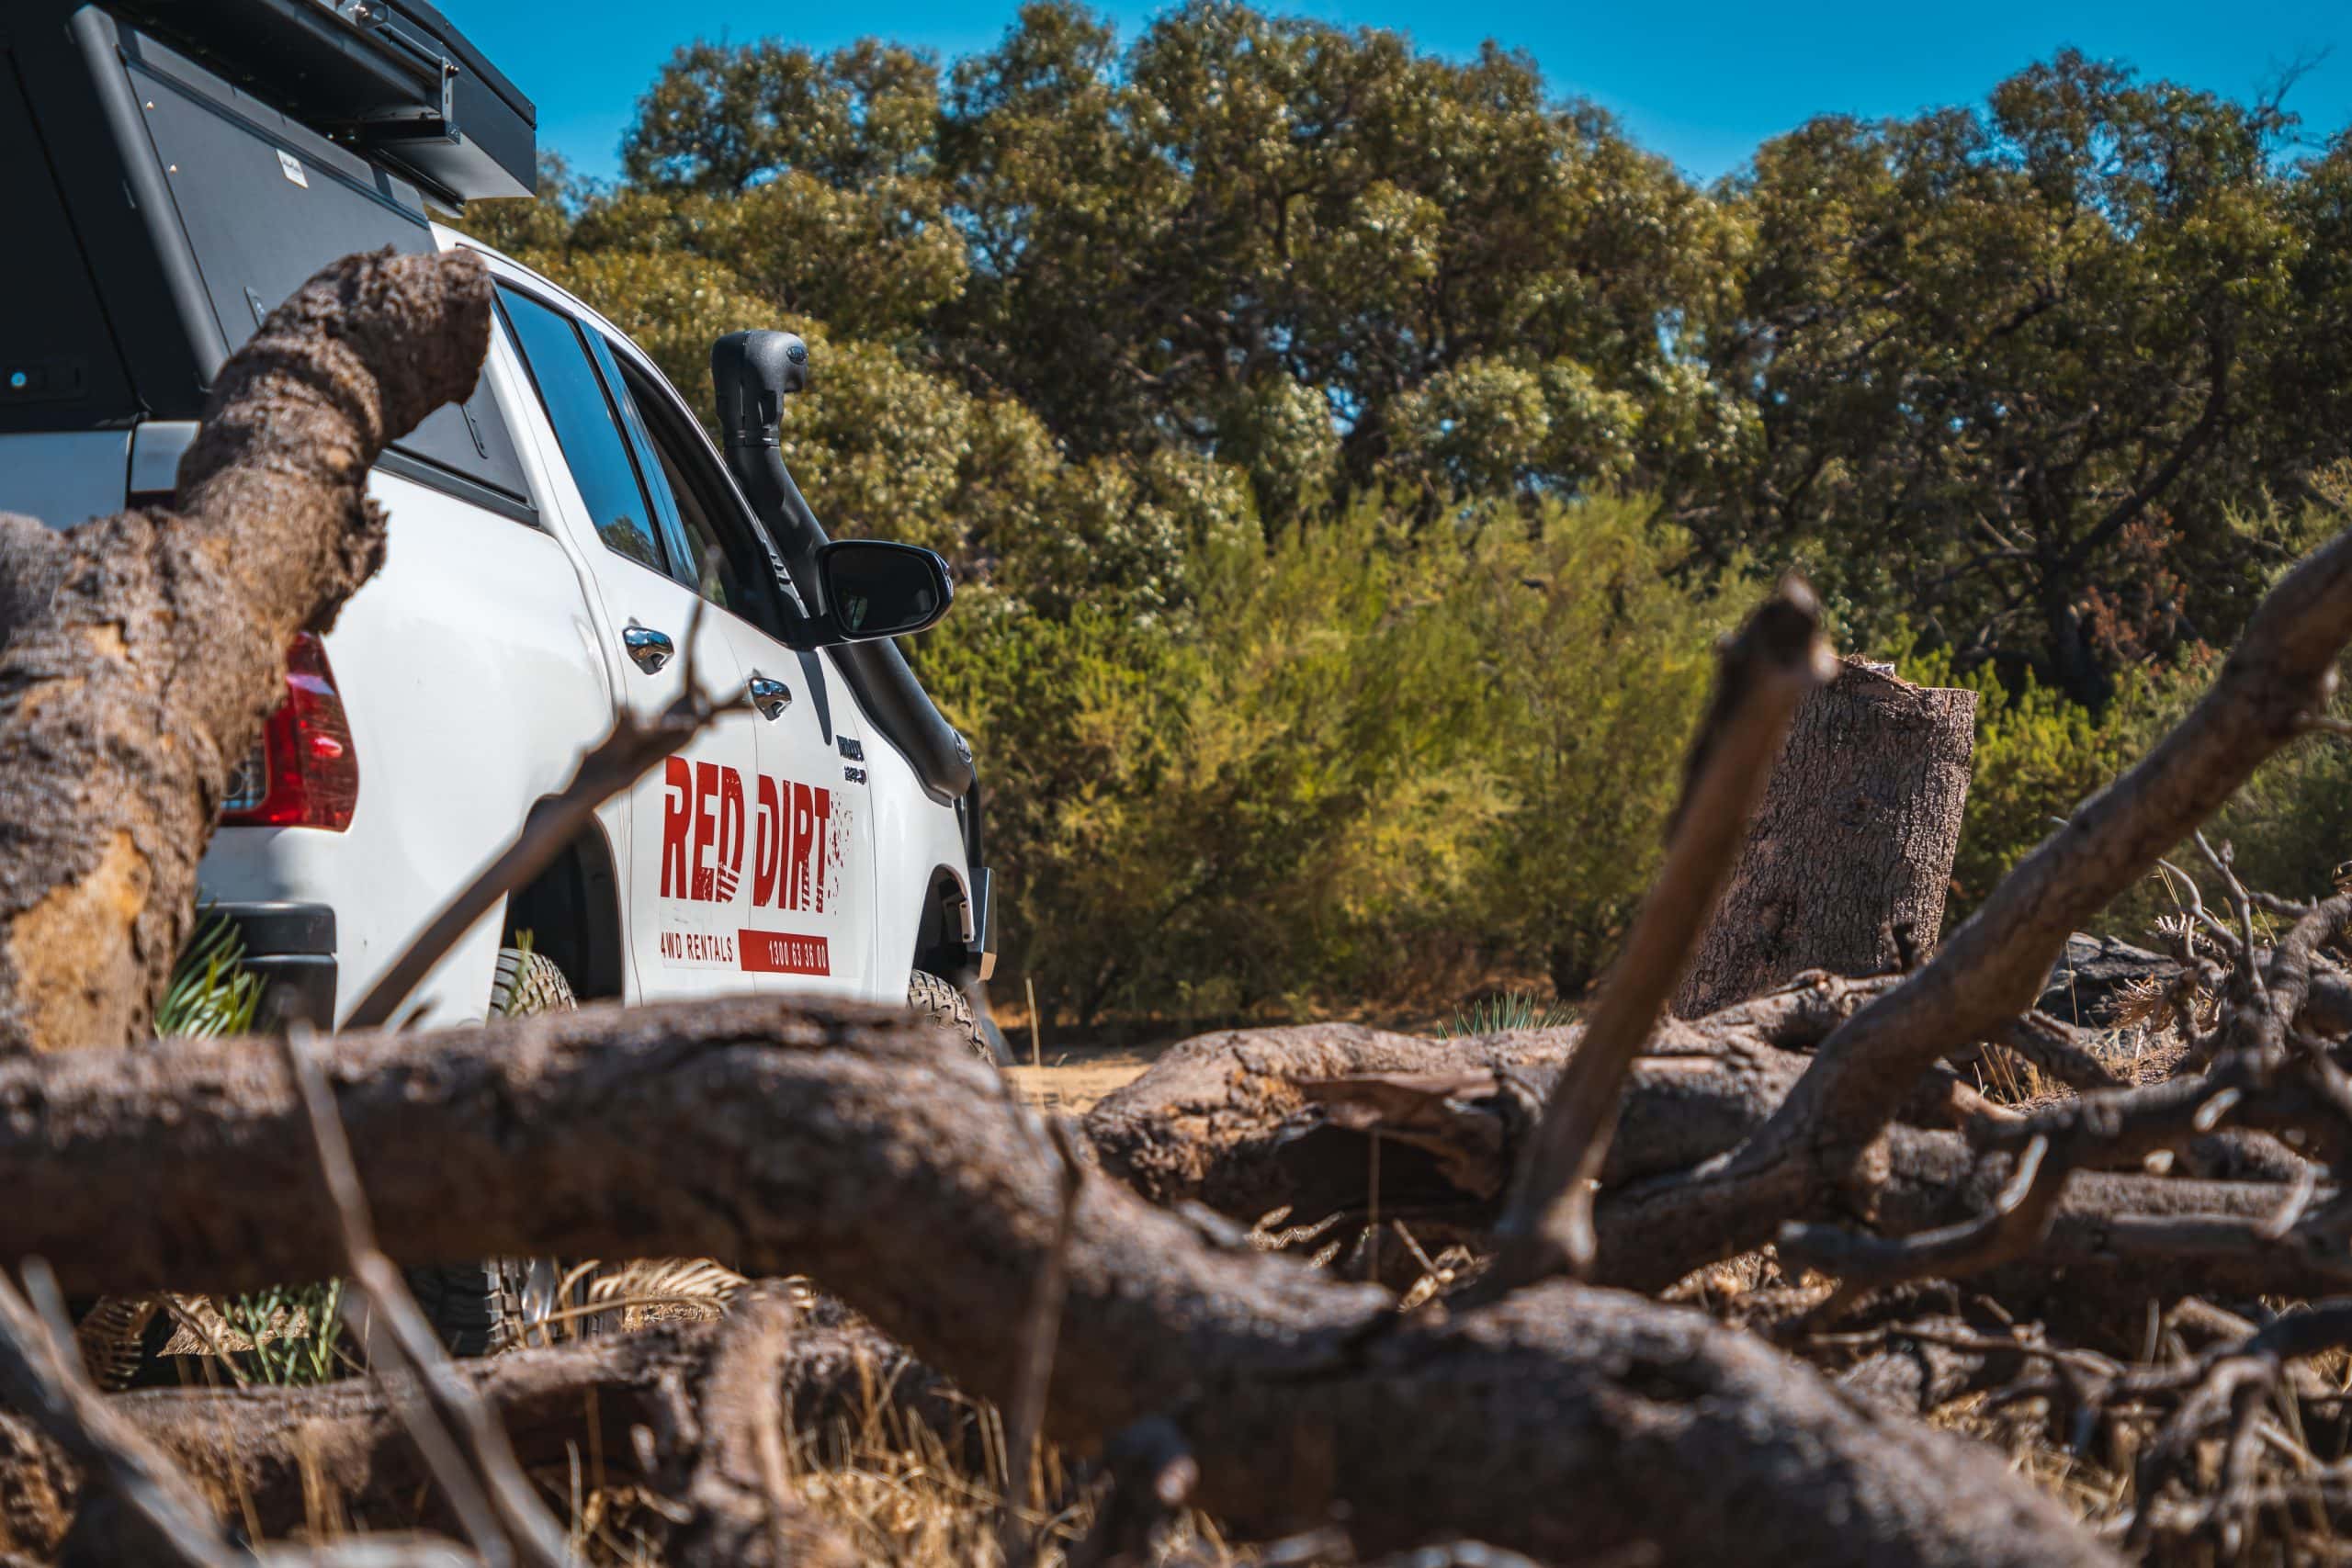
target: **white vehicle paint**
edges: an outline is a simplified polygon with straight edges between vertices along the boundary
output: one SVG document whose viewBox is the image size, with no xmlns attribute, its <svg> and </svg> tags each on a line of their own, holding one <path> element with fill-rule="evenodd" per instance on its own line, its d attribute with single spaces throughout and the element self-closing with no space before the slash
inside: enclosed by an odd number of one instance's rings
<svg viewBox="0 0 2352 1568">
<path fill-rule="evenodd" d="M 646 719 L 676 700 L 689 671 L 712 701 L 735 701 L 757 680 L 764 701 L 723 714 L 673 759 L 600 809 L 587 857 L 608 862 L 618 960 L 605 978 L 573 974 L 574 986 L 637 1000 L 752 991 L 903 1001 L 922 942 L 977 942 L 970 874 L 956 805 L 932 795 L 861 707 L 830 649 L 795 651 L 777 634 L 608 546 L 506 315 L 499 323 L 482 376 L 512 437 L 538 516 L 536 527 L 383 468 L 369 488 L 390 520 L 385 568 L 352 597 L 322 640 L 357 761 L 357 800 L 346 828 L 223 826 L 200 868 L 204 896 L 232 906 L 284 903 L 333 909 L 334 1021 L 340 1022 L 446 902 L 514 837 L 536 803 L 558 791 L 622 712 Z M 510 311 L 537 304 L 583 334 L 584 363 L 662 407 L 616 417 L 614 440 L 635 453 L 651 525 L 671 515 L 661 497 L 673 464 L 726 528 L 757 529 L 749 506 L 678 394 L 616 329 L 543 277 L 486 251 Z M 90 476 L 126 473 L 123 436 L 0 435 L 0 510 L 54 511 L 56 526 L 122 504 L 125 488 Z M 499 909 L 440 961 L 398 1016 L 448 1023 L 485 1014 L 498 949 L 515 922 Z M 165 471 L 192 426 L 143 426 L 127 456 L 129 470 Z M 631 633 L 670 638 L 677 654 L 654 671 L 630 655 Z M 543 951 L 586 952 L 588 936 L 533 928 Z M 469 243 L 436 226 L 444 250 Z"/>
</svg>

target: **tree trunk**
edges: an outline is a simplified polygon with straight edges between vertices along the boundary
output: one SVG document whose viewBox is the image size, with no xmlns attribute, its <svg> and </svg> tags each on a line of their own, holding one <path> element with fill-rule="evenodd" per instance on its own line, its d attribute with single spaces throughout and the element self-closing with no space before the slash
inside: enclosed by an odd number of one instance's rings
<svg viewBox="0 0 2352 1568">
<path fill-rule="evenodd" d="M 1939 932 L 1969 783 L 1975 694 L 1966 690 L 1921 688 L 1850 660 L 1835 681 L 1807 695 L 1798 711 L 1733 879 L 1674 1001 L 1677 1015 L 1697 1018 L 1815 968 L 1847 976 L 1883 974 L 1901 966 L 1905 941 L 1914 953 L 1932 947 Z"/>
<path fill-rule="evenodd" d="M 363 494 L 368 473 L 384 445 L 473 386 L 488 341 L 492 286 L 473 256 L 395 256 L 389 253 L 338 261 L 281 305 L 223 368 L 179 472 L 178 513 L 143 509 L 56 532 L 29 518 L 0 513 L 0 1052 L 125 1044 L 141 1037 L 193 922 L 197 868 L 232 766 L 249 752 L 283 693 L 286 649 L 296 630 L 323 626 L 383 558 L 383 520 Z"/>
</svg>

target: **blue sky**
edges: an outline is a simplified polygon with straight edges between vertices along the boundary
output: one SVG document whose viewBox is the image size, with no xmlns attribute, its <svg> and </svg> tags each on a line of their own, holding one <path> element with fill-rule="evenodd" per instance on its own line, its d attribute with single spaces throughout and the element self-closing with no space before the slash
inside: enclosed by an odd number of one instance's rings
<svg viewBox="0 0 2352 1568">
<path fill-rule="evenodd" d="M 2240 97 L 2263 88 L 2287 62 L 2331 51 L 2288 98 L 2315 137 L 2352 124 L 2352 6 L 2344 0 L 2154 0 L 2030 4 L 2006 0 L 1963 7 L 1873 0 L 1774 6 L 1712 0 L 1553 4 L 1514 0 L 1304 0 L 1269 9 L 1408 32 L 1423 49 L 1463 56 L 1489 38 L 1533 54 L 1555 93 L 1584 95 L 1618 112 L 1636 140 L 1702 179 L 1736 168 L 1760 141 L 1825 111 L 1879 117 L 1977 99 L 2001 76 L 2066 46 Z M 870 0 L 857 6 L 784 7 L 727 0 L 573 0 L 562 6 L 517 5 L 509 0 L 438 0 L 442 10 L 538 103 L 541 141 L 588 175 L 611 177 L 634 103 L 675 46 L 698 37 L 742 41 L 774 34 L 825 50 L 868 33 L 930 49 L 944 59 L 989 47 L 1011 19 L 1017 0 L 989 7 L 920 0 Z M 1118 6 L 1107 8 L 1127 37 L 1159 7 Z"/>
</svg>

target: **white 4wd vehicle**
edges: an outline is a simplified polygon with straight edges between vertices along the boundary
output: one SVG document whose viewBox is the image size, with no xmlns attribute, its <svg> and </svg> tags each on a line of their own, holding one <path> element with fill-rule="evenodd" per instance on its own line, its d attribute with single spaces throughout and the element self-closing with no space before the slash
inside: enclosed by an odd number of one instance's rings
<svg viewBox="0 0 2352 1568">
<path fill-rule="evenodd" d="M 238 920 L 277 1011 L 340 1023 L 424 925 L 509 840 L 623 712 L 651 716 L 676 700 L 689 670 L 714 699 L 745 699 L 599 813 L 594 827 L 446 957 L 401 1010 L 447 1023 L 551 991 L 636 1000 L 744 991 L 917 1000 L 978 1032 L 955 983 L 986 976 L 988 898 L 973 762 L 884 635 L 934 623 L 950 592 L 938 558 L 903 546 L 828 543 L 775 452 L 781 401 L 807 375 L 805 349 L 781 333 L 737 333 L 714 351 L 726 457 L 642 352 L 560 288 L 490 254 L 501 315 L 478 389 L 385 453 L 369 490 L 390 514 L 388 562 L 325 634 L 296 647 L 286 701 L 237 784 L 202 870 L 206 895 Z M 358 250 L 463 247 L 424 205 L 526 192 L 534 160 L 531 106 L 425 4 L 296 0 L 18 1 L 0 22 L 0 207 L 15 222 L 0 267 L 0 505 L 59 525 L 167 498 L 208 381 L 261 317 L 329 259 Z"/>
</svg>

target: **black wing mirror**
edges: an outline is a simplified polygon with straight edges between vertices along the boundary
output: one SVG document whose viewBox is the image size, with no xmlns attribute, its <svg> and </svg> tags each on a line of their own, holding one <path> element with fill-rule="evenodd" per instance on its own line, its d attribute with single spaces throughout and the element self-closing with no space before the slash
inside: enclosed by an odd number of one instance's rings
<svg viewBox="0 0 2352 1568">
<path fill-rule="evenodd" d="M 952 603 L 953 590 L 945 561 L 928 548 L 894 542 L 859 539 L 830 542 L 816 552 L 829 631 L 841 641 L 866 641 L 922 632 L 940 622 Z"/>
</svg>

